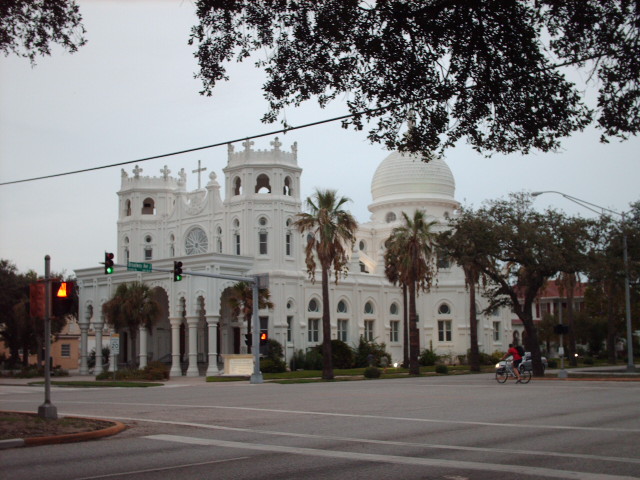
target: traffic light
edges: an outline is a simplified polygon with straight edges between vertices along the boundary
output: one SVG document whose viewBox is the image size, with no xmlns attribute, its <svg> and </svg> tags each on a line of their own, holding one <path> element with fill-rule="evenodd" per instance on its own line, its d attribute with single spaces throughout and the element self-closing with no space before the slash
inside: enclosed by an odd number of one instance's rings
<svg viewBox="0 0 640 480">
<path fill-rule="evenodd" d="M 104 261 L 104 273 L 107 274 L 112 274 L 114 271 L 114 254 L 109 252 L 105 252 Z"/>
<path fill-rule="evenodd" d="M 244 335 L 245 337 L 245 345 L 250 346 L 252 346 L 252 334 L 250 333 Z"/>
<path fill-rule="evenodd" d="M 268 341 L 268 333 L 264 331 L 260 333 L 260 345 L 266 345 Z"/>
<path fill-rule="evenodd" d="M 179 261 L 174 261 L 173 274 L 173 281 L 177 282 L 182 280 L 182 267 L 183 263 Z"/>
<path fill-rule="evenodd" d="M 52 316 L 57 317 L 62 317 L 72 313 L 74 308 L 73 293 L 75 286 L 74 282 L 52 281 L 51 288 Z"/>
</svg>

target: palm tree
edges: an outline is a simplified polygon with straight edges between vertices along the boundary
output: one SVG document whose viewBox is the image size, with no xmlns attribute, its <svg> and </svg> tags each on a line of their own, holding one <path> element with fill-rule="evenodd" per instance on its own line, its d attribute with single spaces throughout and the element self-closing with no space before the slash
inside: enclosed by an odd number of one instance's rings
<svg viewBox="0 0 640 480">
<path fill-rule="evenodd" d="M 242 316 L 247 323 L 247 333 L 251 334 L 252 329 L 253 301 L 253 285 L 247 282 L 241 281 L 233 285 L 231 288 L 229 300 L 233 316 L 237 318 Z M 270 293 L 268 289 L 264 288 L 258 290 L 258 305 L 259 309 L 273 309 L 274 305 L 270 300 Z"/>
<path fill-rule="evenodd" d="M 394 255 L 395 255 L 395 251 L 389 248 L 389 239 L 386 244 L 387 249 L 385 253 L 385 275 L 389 281 L 394 285 L 401 283 L 403 302 L 403 367 L 407 368 L 409 365 L 409 339 L 408 316 L 407 286 L 399 281 L 398 262 Z"/>
<path fill-rule="evenodd" d="M 402 213 L 405 224 L 393 229 L 387 245 L 388 249 L 385 255 L 386 269 L 391 268 L 390 263 L 396 263 L 398 283 L 407 286 L 409 295 L 409 366 L 410 374 L 419 375 L 418 357 L 419 353 L 419 333 L 417 328 L 416 295 L 418 291 L 429 291 L 435 270 L 433 259 L 434 235 L 432 228 L 437 222 L 426 222 L 424 211 L 416 210 L 412 219 L 404 212 Z"/>
<path fill-rule="evenodd" d="M 104 304 L 102 308 L 104 314 L 107 320 L 113 327 L 116 330 L 128 329 L 131 340 L 132 348 L 132 358 L 136 358 L 135 354 L 137 333 L 140 327 L 149 328 L 155 324 L 160 311 L 160 307 L 151 290 L 146 284 L 139 282 L 121 283 L 117 288 L 113 298 Z"/>
<path fill-rule="evenodd" d="M 323 311 L 322 318 L 323 340 L 322 346 L 323 364 L 323 379 L 333 379 L 329 294 L 329 278 L 332 267 L 337 283 L 341 273 L 345 273 L 348 260 L 348 253 L 352 248 L 355 242 L 355 232 L 358 225 L 354 217 L 347 211 L 343 209 L 343 205 L 350 200 L 345 197 L 338 197 L 336 190 L 316 190 L 313 196 L 306 199 L 306 205 L 309 212 L 298 214 L 294 224 L 301 233 L 307 232 L 306 259 L 307 271 L 311 280 L 315 282 L 316 258 L 320 264 L 322 276 L 322 291 Z"/>
<path fill-rule="evenodd" d="M 479 350 L 478 342 L 477 325 L 476 290 L 481 279 L 484 283 L 485 278 L 482 274 L 479 265 L 483 258 L 481 250 L 477 244 L 473 242 L 472 237 L 460 230 L 448 230 L 439 234 L 436 240 L 440 248 L 442 253 L 450 257 L 462 268 L 465 278 L 465 283 L 469 293 L 469 314 L 470 336 L 470 349 L 469 362 L 471 371 L 480 371 Z"/>
</svg>

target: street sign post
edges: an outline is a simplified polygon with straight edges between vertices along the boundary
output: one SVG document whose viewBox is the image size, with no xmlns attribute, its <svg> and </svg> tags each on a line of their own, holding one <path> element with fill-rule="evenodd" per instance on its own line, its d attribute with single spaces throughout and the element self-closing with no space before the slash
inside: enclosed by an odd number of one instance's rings
<svg viewBox="0 0 640 480">
<path fill-rule="evenodd" d="M 152 272 L 152 264 L 148 263 L 140 262 L 128 262 L 127 265 L 127 270 L 134 271 L 148 272 Z"/>
</svg>

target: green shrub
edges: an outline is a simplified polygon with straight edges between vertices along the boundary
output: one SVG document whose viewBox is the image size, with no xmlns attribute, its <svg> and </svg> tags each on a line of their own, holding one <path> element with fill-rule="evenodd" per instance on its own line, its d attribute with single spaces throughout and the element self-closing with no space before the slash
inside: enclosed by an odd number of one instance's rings
<svg viewBox="0 0 640 480">
<path fill-rule="evenodd" d="M 283 349 L 282 345 L 275 339 L 268 339 L 266 347 L 264 353 L 264 357 L 276 361 L 281 360 L 284 356 Z"/>
<path fill-rule="evenodd" d="M 381 374 L 380 370 L 376 367 L 367 367 L 364 371 L 364 377 L 367 378 L 373 379 L 374 378 L 378 378 L 382 375 Z"/>
<path fill-rule="evenodd" d="M 448 368 L 446 365 L 440 364 L 438 365 L 436 365 L 435 370 L 436 373 L 445 375 L 448 374 Z"/>
<path fill-rule="evenodd" d="M 304 369 L 305 363 L 305 354 L 303 350 L 300 349 L 296 351 L 295 350 L 294 354 L 290 360 L 289 364 L 291 371 L 295 371 L 300 369 Z"/>
<path fill-rule="evenodd" d="M 332 353 L 333 367 L 340 369 L 348 369 L 353 367 L 354 361 L 354 354 L 352 348 L 344 342 L 340 340 L 335 339 L 331 341 L 332 345 Z"/>
<path fill-rule="evenodd" d="M 153 380 L 169 380 L 169 367 L 163 363 L 158 361 L 151 361 L 143 370 L 144 379 Z"/>
<path fill-rule="evenodd" d="M 557 360 L 553 359 L 549 359 L 548 362 L 548 368 L 552 368 L 554 369 L 558 367 L 558 363 Z"/>
<path fill-rule="evenodd" d="M 419 360 L 420 365 L 427 366 L 434 366 L 438 358 L 437 354 L 430 348 L 422 351 L 420 355 Z"/>
<path fill-rule="evenodd" d="M 281 373 L 286 371 L 286 365 L 284 361 L 280 359 L 263 358 L 260 362 L 260 368 L 261 372 L 266 373 Z"/>
<path fill-rule="evenodd" d="M 384 356 L 387 356 L 390 360 L 391 356 L 386 351 L 386 343 L 381 343 L 379 344 L 373 341 L 367 341 L 361 336 L 359 340 L 359 343 L 355 350 L 354 361 L 356 368 L 363 368 L 369 366 L 368 360 L 369 354 L 373 355 L 374 361 L 374 365 L 379 363 L 380 359 Z"/>
<path fill-rule="evenodd" d="M 323 366 L 321 353 L 315 348 L 313 348 L 306 352 L 303 369 L 308 370 L 322 370 Z"/>
</svg>

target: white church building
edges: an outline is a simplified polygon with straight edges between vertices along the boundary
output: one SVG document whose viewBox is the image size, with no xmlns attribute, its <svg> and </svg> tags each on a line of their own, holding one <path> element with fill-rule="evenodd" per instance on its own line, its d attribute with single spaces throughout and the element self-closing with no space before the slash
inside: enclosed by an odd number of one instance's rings
<svg viewBox="0 0 640 480">
<path fill-rule="evenodd" d="M 296 143 L 286 152 L 276 137 L 269 150 L 257 150 L 249 140 L 237 149 L 230 144 L 221 185 L 215 172 L 210 172 L 205 186 L 200 183 L 203 168 L 197 168 L 198 188 L 187 192 L 184 168 L 173 177 L 166 166 L 157 176 L 144 176 L 137 165 L 130 174 L 122 170 L 117 231 L 116 269 L 112 275 L 106 275 L 102 267 L 75 270 L 80 288 L 79 324 L 81 332 L 80 374 L 87 374 L 88 337 L 95 335 L 97 345 L 108 344 L 111 331 L 102 314 L 102 305 L 110 299 L 121 282 L 142 281 L 152 288 L 161 307 L 160 316 L 150 332 L 142 328 L 137 337 L 136 355 L 141 367 L 154 359 L 170 363 L 172 376 L 218 375 L 223 354 L 245 353 L 244 336 L 248 328 L 245 322 L 232 316 L 228 298 L 234 281 L 187 274 L 193 272 L 233 276 L 268 274 L 273 309 L 259 311 L 261 328 L 283 345 L 287 362 L 297 350 L 305 350 L 322 342 L 320 273 L 315 284 L 309 280 L 304 259 L 304 237 L 292 225 L 302 208 L 301 187 L 302 177 Z M 411 217 L 420 208 L 443 229 L 459 205 L 455 198 L 455 182 L 451 171 L 442 158 L 424 164 L 418 157 L 393 152 L 380 163 L 371 182 L 370 220 L 359 225 L 347 277 L 330 283 L 331 335 L 355 347 L 361 337 L 384 344 L 395 362 L 403 359 L 403 305 L 401 288 L 391 285 L 384 276 L 384 245 L 393 228 L 401 224 L 403 211 Z M 432 347 L 439 355 L 465 355 L 470 347 L 469 296 L 460 267 L 442 264 L 431 291 L 418 296 L 420 349 Z M 505 351 L 515 333 L 508 308 L 478 318 L 478 342 L 482 352 Z M 119 362 L 131 362 L 132 345 L 126 331 L 120 333 Z M 184 280 L 175 283 L 170 272 L 176 259 L 183 262 Z M 143 272 L 126 270 L 128 262 L 152 263 L 154 272 Z M 477 295 L 478 308 L 486 306 L 482 297 Z"/>
</svg>

